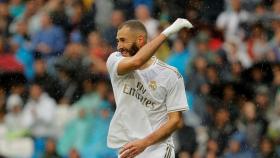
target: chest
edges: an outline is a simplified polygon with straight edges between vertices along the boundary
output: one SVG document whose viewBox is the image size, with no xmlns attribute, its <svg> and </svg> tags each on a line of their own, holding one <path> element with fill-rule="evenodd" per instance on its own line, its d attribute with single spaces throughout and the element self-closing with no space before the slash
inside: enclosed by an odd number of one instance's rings
<svg viewBox="0 0 280 158">
<path fill-rule="evenodd" d="M 123 92 L 129 94 L 133 95 L 137 94 L 141 95 L 146 98 L 160 104 L 165 101 L 166 96 L 168 91 L 168 83 L 167 79 L 162 76 L 161 74 L 153 72 L 138 72 L 134 73 L 129 77 L 125 80 L 122 86 Z"/>
</svg>

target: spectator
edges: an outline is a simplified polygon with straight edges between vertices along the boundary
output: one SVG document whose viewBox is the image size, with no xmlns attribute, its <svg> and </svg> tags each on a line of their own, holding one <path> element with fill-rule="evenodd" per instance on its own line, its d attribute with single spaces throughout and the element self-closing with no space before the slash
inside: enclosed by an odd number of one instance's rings
<svg viewBox="0 0 280 158">
<path fill-rule="evenodd" d="M 279 155 L 276 154 L 275 151 L 274 145 L 272 140 L 266 137 L 262 138 L 262 139 L 260 143 L 259 152 L 258 152 L 256 157 L 259 158 L 277 158 Z"/>
<path fill-rule="evenodd" d="M 253 102 L 245 102 L 243 105 L 241 113 L 241 118 L 238 122 L 237 124 L 238 130 L 244 133 L 245 139 L 251 149 L 257 149 L 261 137 L 266 133 L 267 125 L 267 121 L 263 118 L 262 117 L 257 115 L 256 106 Z"/>
<path fill-rule="evenodd" d="M 62 158 L 57 154 L 56 149 L 56 141 L 54 139 L 50 138 L 49 137 L 46 141 L 45 151 L 42 157 L 43 158 Z"/>
<path fill-rule="evenodd" d="M 112 106 L 107 100 L 103 99 L 99 104 L 93 111 L 92 121 L 93 125 L 90 130 L 91 134 L 89 138 L 89 143 L 86 147 L 85 145 L 82 155 L 85 158 L 89 158 L 93 157 L 100 158 L 115 158 L 117 153 L 117 151 L 110 149 L 106 146 L 107 142 L 107 141 L 106 137 L 108 132 L 110 121 L 113 115 L 111 107 Z"/>
<path fill-rule="evenodd" d="M 225 84 L 222 89 L 222 100 L 224 104 L 228 107 L 230 115 L 230 119 L 232 123 L 236 123 L 235 122 L 239 115 L 239 110 L 237 98 L 238 97 L 235 87 L 237 85 L 229 83 L 227 84 Z"/>
<path fill-rule="evenodd" d="M 26 88 L 26 84 L 27 82 L 23 75 L 24 74 L 13 74 L 10 76 L 8 76 L 8 80 L 10 80 L 10 87 L 9 91 L 10 95 L 15 94 L 21 97 L 22 100 L 23 98 L 23 103 L 25 103 L 27 98 L 25 97 L 27 97 L 26 90 L 27 90 Z"/>
<path fill-rule="evenodd" d="M 52 132 L 52 137 L 56 139 L 59 139 L 63 134 L 67 124 L 74 118 L 76 117 L 77 113 L 74 108 L 70 107 L 68 100 L 65 100 L 61 99 L 59 103 L 56 107 L 54 116 L 53 127 L 51 128 L 53 133 Z"/>
<path fill-rule="evenodd" d="M 95 18 L 95 22 L 97 26 L 97 29 L 101 31 L 102 33 L 103 29 L 109 28 L 108 27 L 110 24 L 109 20 L 113 9 L 113 2 L 111 1 L 95 0 L 95 7 L 96 11 Z M 105 8 L 107 9 L 104 9 Z"/>
<path fill-rule="evenodd" d="M 8 1 L 1 1 L 0 4 L 0 36 L 4 37 L 8 37 L 10 36 L 9 27 L 12 21 L 13 21 L 13 17 L 10 15 L 9 10 L 9 6 Z"/>
<path fill-rule="evenodd" d="M 194 56 L 200 56 L 204 57 L 209 64 L 214 64 L 217 58 L 217 54 L 211 52 L 209 45 L 210 36 L 208 32 L 207 31 L 203 31 L 199 33 L 198 33 L 194 39 L 195 41 L 195 49 Z"/>
<path fill-rule="evenodd" d="M 195 130 L 193 127 L 186 125 L 183 124 L 181 129 L 177 131 L 178 138 L 180 149 L 178 154 L 182 156 L 184 154 L 193 155 L 197 147 L 197 142 L 196 138 L 197 138 Z"/>
<path fill-rule="evenodd" d="M 5 110 L 6 96 L 5 90 L 4 87 L 3 88 L 1 84 L 0 87 L 0 111 L 1 111 Z"/>
<path fill-rule="evenodd" d="M 106 64 L 105 62 L 109 55 L 109 50 L 110 50 L 108 46 L 102 38 L 100 33 L 98 32 L 91 32 L 88 37 L 88 53 L 91 64 L 91 73 L 100 73 L 105 74 L 107 73 Z"/>
<path fill-rule="evenodd" d="M 15 72 L 19 73 L 23 73 L 23 71 L 24 69 L 22 64 L 18 61 L 13 53 L 14 52 L 8 52 L 11 51 L 7 49 L 8 43 L 7 44 L 4 38 L 0 36 L 0 69 L 1 72 L 10 73 L 15 73 Z"/>
<path fill-rule="evenodd" d="M 24 21 L 18 21 L 16 24 L 16 31 L 10 42 L 12 52 L 14 52 L 17 59 L 24 67 L 24 74 L 26 78 L 30 81 L 33 79 L 34 71 L 32 66 L 33 66 L 34 59 L 32 54 L 30 50 L 28 49 L 28 45 L 30 41 L 29 36 L 27 30 L 27 23 Z"/>
<path fill-rule="evenodd" d="M 62 0 L 52 0 L 48 1 L 48 4 L 46 4 L 48 7 L 48 11 L 52 17 L 52 21 L 54 25 L 59 26 L 66 31 L 64 32 L 67 33 L 68 33 L 69 25 L 69 20 L 65 12 L 64 5 L 65 2 Z"/>
<path fill-rule="evenodd" d="M 14 18 L 18 17 L 24 12 L 25 8 L 24 3 L 23 4 L 22 0 L 14 0 L 10 1 L 9 7 L 9 11 L 10 15 Z"/>
<path fill-rule="evenodd" d="M 143 5 L 138 5 L 135 9 L 135 17 L 143 23 L 147 30 L 148 34 L 148 38 L 149 40 L 153 39 L 156 35 L 157 34 L 157 30 L 159 23 L 157 20 L 152 17 L 151 17 L 149 9 L 147 6 L 142 4 Z"/>
<path fill-rule="evenodd" d="M 158 49 L 156 53 L 156 57 L 161 60 L 164 61 L 166 61 L 169 56 L 171 52 L 170 47 L 168 41 L 165 41 Z M 163 31 L 164 27 L 163 25 L 159 25 L 157 30 L 157 34 L 159 34 Z"/>
<path fill-rule="evenodd" d="M 116 36 L 119 25 L 125 21 L 125 19 L 126 19 L 124 14 L 122 10 L 115 9 L 115 11 L 114 9 L 111 15 L 111 22 L 108 28 L 102 32 L 102 35 L 107 43 L 115 50 L 117 47 L 117 42 L 115 38 Z M 89 46 L 91 46 L 90 44 Z"/>
<path fill-rule="evenodd" d="M 229 148 L 228 152 L 225 153 L 223 157 L 226 158 L 242 158 L 244 157 L 249 158 L 253 158 L 255 157 L 253 153 L 246 147 L 246 143 L 245 136 L 241 133 L 237 133 L 239 132 L 232 134 L 230 141 L 229 139 L 228 148 Z"/>
<path fill-rule="evenodd" d="M 270 57 L 273 61 L 277 61 L 277 63 L 280 59 L 279 45 L 280 43 L 280 21 L 276 20 L 274 20 L 272 27 L 273 27 L 274 33 L 272 38 L 269 43 L 270 47 L 272 51 L 269 53 L 273 56 L 271 57 Z M 280 2 L 279 3 L 280 5 Z"/>
<path fill-rule="evenodd" d="M 208 101 L 209 101 L 211 97 L 209 97 L 211 89 L 209 83 L 206 82 L 202 82 L 197 92 L 194 96 L 193 108 L 194 112 L 198 115 L 201 120 L 202 125 L 207 123 L 209 114 L 208 113 Z"/>
<path fill-rule="evenodd" d="M 92 75 L 89 78 L 84 80 L 83 83 L 83 90 L 84 94 L 82 96 L 78 101 L 73 104 L 74 108 L 78 108 L 78 109 L 82 108 L 85 109 L 86 115 L 92 115 L 92 112 L 97 109 L 99 105 L 100 105 L 102 100 L 101 97 L 96 90 L 97 85 L 99 78 L 98 80 L 98 76 Z"/>
<path fill-rule="evenodd" d="M 200 2 L 198 1 L 193 1 L 177 0 L 166 0 L 162 2 L 164 3 L 162 4 L 165 4 L 167 8 L 167 11 L 171 21 L 177 20 L 175 19 L 178 17 L 184 17 L 185 13 L 184 15 L 187 6 L 192 6 L 196 4 L 195 2 Z"/>
<path fill-rule="evenodd" d="M 50 14 L 46 12 L 45 11 L 42 15 L 41 20 L 41 30 L 39 31 L 31 38 L 32 44 L 31 48 L 35 54 L 44 58 L 44 59 L 49 61 L 50 58 L 58 55 L 63 53 L 66 41 L 64 32 L 60 27 L 53 25 L 52 19 Z"/>
<path fill-rule="evenodd" d="M 218 143 L 218 149 L 219 149 L 217 154 L 218 156 L 223 154 L 223 152 L 226 146 L 227 145 L 231 135 L 236 131 L 236 127 L 230 123 L 229 111 L 225 108 L 221 107 L 222 108 L 219 108 L 215 111 L 214 120 L 213 124 L 210 126 L 208 131 L 209 133 L 209 137 L 216 140 Z"/>
<path fill-rule="evenodd" d="M 230 10 L 226 10 L 219 15 L 217 19 L 216 24 L 217 28 L 224 31 L 224 36 L 226 40 L 233 38 L 239 38 L 240 40 L 244 39 L 244 36 L 240 27 L 242 23 L 243 23 L 249 20 L 249 16 L 248 12 L 242 9 L 241 6 L 241 0 L 230 0 Z"/>
<path fill-rule="evenodd" d="M 186 74 L 186 65 L 188 65 L 190 61 L 190 54 L 187 49 L 186 49 L 184 44 L 182 40 L 180 39 L 176 39 L 173 44 L 173 48 L 172 53 L 166 60 L 167 64 L 171 65 L 177 68 L 179 72 L 179 73 L 183 75 Z M 187 80 L 187 78 L 184 79 Z"/>
<path fill-rule="evenodd" d="M 35 6 L 36 1 L 29 1 L 25 3 L 24 4 L 24 9 L 22 13 L 20 14 L 15 18 L 13 20 L 9 27 L 9 31 L 13 34 L 14 33 L 16 29 L 15 27 L 19 21 L 24 21 L 28 23 L 27 21 L 28 21 L 31 16 L 35 14 L 35 13 L 38 8 L 36 7 Z"/>
<path fill-rule="evenodd" d="M 5 135 L 2 139 L 1 145 L 2 144 L 6 144 L 5 146 L 1 146 L 0 149 L 1 153 L 5 156 L 10 157 L 31 157 L 31 156 L 33 152 L 33 143 L 32 139 L 27 137 L 29 132 L 27 127 L 23 119 L 23 115 L 22 110 L 23 102 L 20 96 L 16 94 L 13 94 L 8 97 L 7 102 L 7 109 L 8 113 L 5 116 L 5 121 L 6 131 Z"/>
<path fill-rule="evenodd" d="M 216 157 L 218 153 L 219 149 L 218 146 L 218 142 L 214 139 L 209 139 L 207 143 L 206 157 L 212 158 L 210 157 Z"/>
<path fill-rule="evenodd" d="M 6 127 L 4 122 L 5 118 L 4 120 L 5 116 L 5 113 L 3 109 L 0 109 L 0 139 L 1 137 L 0 142 L 1 144 L 5 143 L 5 135 L 7 132 L 7 127 Z M 3 151 L 3 149 L 0 149 L 1 153 L 0 152 L 0 157 L 4 158 Z"/>
<path fill-rule="evenodd" d="M 69 27 L 70 33 L 70 38 L 71 40 L 71 36 L 77 36 L 81 38 L 81 42 L 85 41 L 86 38 L 88 34 L 89 33 L 93 30 L 96 29 L 95 18 L 95 13 L 93 9 L 89 9 L 89 10 L 86 9 L 84 4 L 83 1 L 77 0 L 73 1 L 68 1 L 71 3 L 67 6 L 66 11 L 66 15 L 67 15 L 69 19 L 70 29 Z M 74 42 L 73 39 L 72 42 Z"/>
<path fill-rule="evenodd" d="M 59 102 L 63 95 L 63 91 L 62 86 L 59 81 L 58 78 L 54 77 L 47 72 L 47 66 L 44 60 L 40 59 L 36 59 L 34 62 L 33 66 L 34 72 L 34 77 L 33 81 L 42 85 L 44 90 L 53 98 L 58 102 Z M 50 84 L 45 84 L 45 83 L 49 83 Z"/>
<path fill-rule="evenodd" d="M 9 132 L 9 136 L 12 137 L 16 138 L 18 137 L 22 137 L 26 135 L 27 135 L 28 131 L 27 127 L 24 123 L 22 110 L 23 106 L 23 101 L 20 96 L 16 94 L 13 94 L 9 96 L 7 100 L 7 108 L 8 112 L 5 117 L 5 124 Z"/>
<path fill-rule="evenodd" d="M 43 89 L 42 86 L 36 83 L 33 83 L 30 88 L 30 95 L 29 99 L 26 104 L 23 112 L 24 118 L 25 123 L 27 124 L 31 131 L 32 136 L 35 138 L 35 151 L 33 156 L 36 157 L 41 157 L 43 153 L 45 141 L 47 137 L 51 136 L 51 131 L 50 127 L 52 127 L 53 120 L 56 103 Z"/>
<path fill-rule="evenodd" d="M 216 20 L 220 12 L 221 13 L 224 9 L 225 4 L 225 0 L 221 0 L 215 1 L 215 3 L 212 2 L 214 1 L 208 0 L 204 0 L 203 4 L 202 5 L 201 13 L 202 17 L 202 20 L 206 21 L 211 24 L 211 23 L 215 23 Z"/>
<path fill-rule="evenodd" d="M 153 1 L 151 0 L 133 0 L 133 4 L 134 8 L 137 8 L 137 6 L 142 5 L 146 5 L 148 8 L 150 13 L 153 13 L 154 5 L 153 6 Z"/>
<path fill-rule="evenodd" d="M 255 92 L 256 92 L 255 97 L 255 102 L 258 108 L 257 108 L 259 115 L 261 115 L 265 116 L 265 115 L 267 111 L 271 106 L 270 99 L 270 94 L 267 86 L 261 86 L 257 88 Z"/>
<path fill-rule="evenodd" d="M 76 152 L 81 153 L 88 143 L 90 137 L 91 119 L 86 113 L 86 109 L 82 108 L 78 108 L 78 116 L 68 123 L 65 128 L 64 131 L 63 135 L 59 138 L 57 148 L 59 155 L 65 156 L 69 153 L 75 155 L 77 154 L 72 153 L 72 149 L 76 149 Z"/>
<path fill-rule="evenodd" d="M 78 151 L 74 148 L 72 148 L 69 152 L 68 157 L 71 158 L 80 158 L 80 155 Z"/>
<path fill-rule="evenodd" d="M 206 72 L 207 65 L 207 61 L 201 56 L 196 56 L 198 57 L 194 57 L 193 62 L 190 67 L 191 67 L 188 73 L 189 79 L 186 86 L 189 91 L 194 93 L 197 94 L 198 94 L 198 91 L 201 85 L 201 84 L 206 82 L 205 72 Z"/>
<path fill-rule="evenodd" d="M 108 50 L 106 50 L 106 44 L 104 40 L 99 32 L 91 32 L 88 37 L 88 40 L 89 54 L 92 59 L 93 57 L 92 61 L 93 60 L 95 59 L 93 58 L 98 58 L 104 60 L 104 62 L 107 58 L 109 54 L 108 55 Z"/>
<path fill-rule="evenodd" d="M 241 63 L 242 62 L 233 62 L 235 63 L 231 63 L 230 68 L 230 74 L 228 80 L 228 81 L 233 82 L 240 82 L 241 80 L 241 73 L 242 73 L 244 68 L 243 67 Z"/>
<path fill-rule="evenodd" d="M 42 15 L 43 6 L 45 2 L 43 1 L 27 1 L 25 6 L 25 10 L 23 14 L 21 16 L 14 20 L 13 24 L 15 24 L 19 21 L 25 21 L 27 22 L 29 35 L 32 36 L 41 29 L 40 19 Z M 11 25 L 10 30 L 13 30 L 13 25 Z"/>
<path fill-rule="evenodd" d="M 247 41 L 248 54 L 251 60 L 256 63 L 259 62 L 264 62 L 262 61 L 266 60 L 267 54 L 269 50 L 267 38 L 265 33 L 264 30 L 263 26 L 261 24 L 257 24 L 253 26 L 252 27 L 252 31 L 250 36 L 248 40 Z"/>
<path fill-rule="evenodd" d="M 232 39 L 228 39 L 225 43 L 224 41 L 223 48 L 221 48 L 225 51 L 227 58 L 227 59 L 230 63 L 234 63 L 239 62 L 243 65 L 241 66 L 245 68 L 251 67 L 253 62 L 250 58 L 247 52 L 246 51 L 245 46 L 239 39 L 233 38 Z"/>
</svg>

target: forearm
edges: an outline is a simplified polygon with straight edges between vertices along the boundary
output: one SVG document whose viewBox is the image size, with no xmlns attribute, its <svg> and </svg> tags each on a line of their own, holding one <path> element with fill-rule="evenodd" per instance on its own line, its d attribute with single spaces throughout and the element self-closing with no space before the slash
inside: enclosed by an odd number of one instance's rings
<svg viewBox="0 0 280 158">
<path fill-rule="evenodd" d="M 120 151 L 120 158 L 134 157 L 135 156 L 142 152 L 148 147 L 161 141 L 169 137 L 181 124 L 181 112 L 172 112 L 174 113 L 169 113 L 169 118 L 167 122 L 165 123 L 158 129 L 143 139 L 136 140 L 128 143 L 123 146 Z"/>
<path fill-rule="evenodd" d="M 154 55 L 156 51 L 165 40 L 167 37 L 165 35 L 161 34 L 159 35 L 154 39 L 150 42 L 145 45 L 140 49 L 139 50 L 136 54 L 136 55 L 132 57 L 133 61 L 137 62 L 139 66 L 141 66 L 145 63 Z"/>
<path fill-rule="evenodd" d="M 156 51 L 160 46 L 166 39 L 168 37 L 173 34 L 178 32 L 180 29 L 185 28 L 190 28 L 192 27 L 191 23 L 190 23 L 185 19 L 178 18 L 172 25 L 166 28 L 163 32 L 150 42 L 144 45 L 145 41 L 144 42 L 145 38 L 144 36 L 139 36 L 139 46 L 137 47 L 141 47 L 136 53 L 134 56 L 124 58 L 118 63 L 117 72 L 118 75 L 123 75 L 131 71 L 138 69 L 142 66 L 147 62 L 148 62 L 150 58 L 154 55 Z M 131 44 L 134 42 L 130 42 Z"/>
<path fill-rule="evenodd" d="M 155 131 L 146 137 L 144 139 L 148 146 L 152 145 L 164 140 L 169 137 L 172 133 L 180 127 L 181 123 L 182 120 L 169 119 L 168 121 Z"/>
</svg>

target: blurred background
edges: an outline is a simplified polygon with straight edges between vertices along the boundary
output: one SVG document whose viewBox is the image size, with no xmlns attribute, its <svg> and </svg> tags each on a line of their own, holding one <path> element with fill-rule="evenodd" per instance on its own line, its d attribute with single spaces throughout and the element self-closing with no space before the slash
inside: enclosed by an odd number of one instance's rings
<svg viewBox="0 0 280 158">
<path fill-rule="evenodd" d="M 118 26 L 126 20 L 134 18 L 140 20 L 147 28 L 150 41 L 174 21 L 178 17 L 189 19 L 195 27 L 191 30 L 183 29 L 176 35 L 171 36 L 157 51 L 157 57 L 171 65 L 175 66 L 184 77 L 190 110 L 184 113 L 184 126 L 174 134 L 176 146 L 176 157 L 181 158 L 213 158 L 217 157 L 228 158 L 280 158 L 280 4 L 280 0 L 0 0 L 0 158 L 116 158 L 116 151 L 106 147 L 106 139 L 108 127 L 115 108 L 115 102 L 105 64 L 110 53 L 116 50 L 116 42 L 115 38 Z"/>
</svg>

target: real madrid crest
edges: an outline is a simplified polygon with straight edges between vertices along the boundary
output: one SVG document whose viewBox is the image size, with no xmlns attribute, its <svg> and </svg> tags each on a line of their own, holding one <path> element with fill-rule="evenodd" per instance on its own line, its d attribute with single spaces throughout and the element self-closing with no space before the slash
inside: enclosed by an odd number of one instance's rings
<svg viewBox="0 0 280 158">
<path fill-rule="evenodd" d="M 157 86 L 157 85 L 156 81 L 153 80 L 149 82 L 149 88 L 153 90 L 156 90 Z"/>
</svg>

